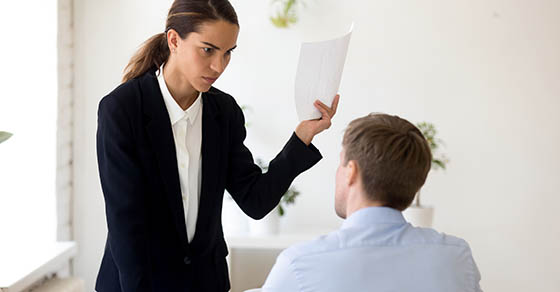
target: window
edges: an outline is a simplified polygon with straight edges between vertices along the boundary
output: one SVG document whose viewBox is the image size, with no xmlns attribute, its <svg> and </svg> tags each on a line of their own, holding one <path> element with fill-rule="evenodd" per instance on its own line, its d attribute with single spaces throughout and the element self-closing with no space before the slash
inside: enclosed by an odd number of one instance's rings
<svg viewBox="0 0 560 292">
<path fill-rule="evenodd" d="M 0 1 L 0 29 L 2 65 L 0 72 L 1 87 L 0 96 L 0 130 L 14 133 L 13 137 L 0 145 L 0 237 L 3 244 L 7 242 L 54 241 L 56 237 L 56 204 L 55 189 L 56 167 L 56 125 L 57 103 L 57 1 L 33 0 L 29 1 Z"/>
</svg>

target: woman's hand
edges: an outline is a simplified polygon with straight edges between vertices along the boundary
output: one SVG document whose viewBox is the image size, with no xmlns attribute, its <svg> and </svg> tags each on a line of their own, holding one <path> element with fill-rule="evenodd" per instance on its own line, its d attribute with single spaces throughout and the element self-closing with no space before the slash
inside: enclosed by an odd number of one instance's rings
<svg viewBox="0 0 560 292">
<path fill-rule="evenodd" d="M 314 106 L 320 111 L 322 115 L 320 119 L 302 121 L 296 128 L 295 132 L 299 139 L 303 141 L 306 145 L 310 144 L 314 136 L 331 126 L 331 120 L 336 113 L 339 100 L 340 96 L 337 94 L 334 99 L 331 107 L 326 106 L 325 104 L 318 100 L 315 101 Z"/>
</svg>

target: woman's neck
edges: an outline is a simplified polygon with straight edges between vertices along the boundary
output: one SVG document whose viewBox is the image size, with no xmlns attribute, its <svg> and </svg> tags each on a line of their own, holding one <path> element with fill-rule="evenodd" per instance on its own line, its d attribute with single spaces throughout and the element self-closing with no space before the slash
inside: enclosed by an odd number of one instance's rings
<svg viewBox="0 0 560 292">
<path fill-rule="evenodd" d="M 191 86 L 187 79 L 182 76 L 179 70 L 175 67 L 173 62 L 169 62 L 164 65 L 162 73 L 166 84 L 170 93 L 179 106 L 184 110 L 188 109 L 194 102 L 198 96 L 199 92 Z"/>
</svg>

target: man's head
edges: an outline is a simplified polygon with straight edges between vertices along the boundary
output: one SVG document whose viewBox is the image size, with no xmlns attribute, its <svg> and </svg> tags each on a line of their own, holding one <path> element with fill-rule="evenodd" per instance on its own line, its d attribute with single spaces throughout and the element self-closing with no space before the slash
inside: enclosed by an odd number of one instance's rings
<svg viewBox="0 0 560 292">
<path fill-rule="evenodd" d="M 432 155 L 428 144 L 420 131 L 411 123 L 398 117 L 384 114 L 371 114 L 364 117 L 356 119 L 349 124 L 345 132 L 342 144 L 343 148 L 340 155 L 340 162 L 336 176 L 335 207 L 337 215 L 344 218 L 354 211 L 366 205 L 390 207 L 401 211 L 407 208 L 412 202 L 416 193 L 424 183 L 431 166 Z"/>
</svg>

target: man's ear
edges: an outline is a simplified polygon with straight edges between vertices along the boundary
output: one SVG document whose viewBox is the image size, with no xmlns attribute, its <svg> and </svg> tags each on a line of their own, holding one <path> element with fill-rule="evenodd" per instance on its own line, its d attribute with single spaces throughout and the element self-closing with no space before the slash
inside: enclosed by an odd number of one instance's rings
<svg viewBox="0 0 560 292">
<path fill-rule="evenodd" d="M 348 185 L 352 185 L 357 183 L 359 175 L 359 167 L 356 161 L 355 160 L 351 160 L 349 161 L 348 161 L 346 166 L 347 170 L 346 175 L 346 180 Z"/>
</svg>

